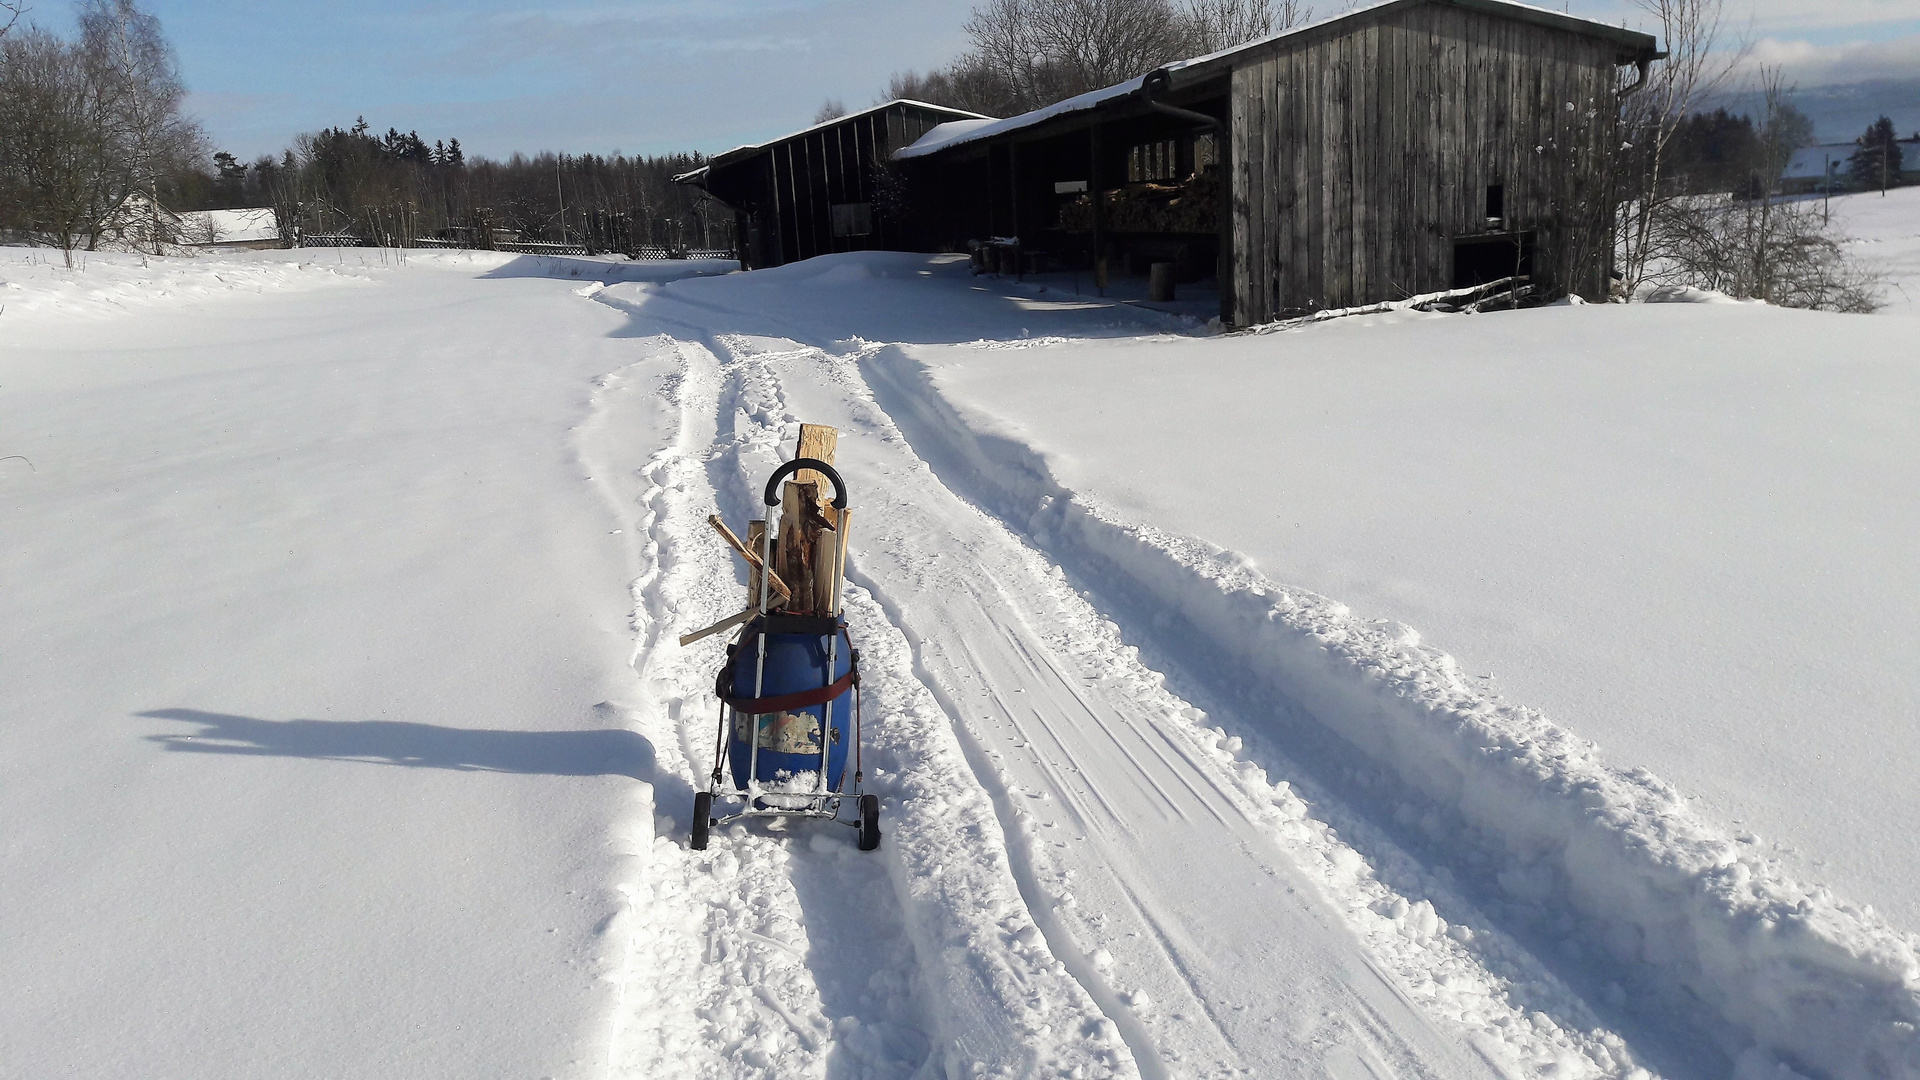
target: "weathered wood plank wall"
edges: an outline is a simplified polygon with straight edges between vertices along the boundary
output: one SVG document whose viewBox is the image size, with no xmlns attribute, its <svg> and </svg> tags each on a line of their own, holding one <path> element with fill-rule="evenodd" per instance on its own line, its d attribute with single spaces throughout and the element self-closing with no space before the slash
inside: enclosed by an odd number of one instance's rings
<svg viewBox="0 0 1920 1080">
<path fill-rule="evenodd" d="M 1607 221 L 1601 196 L 1606 151 L 1616 139 L 1616 43 L 1452 6 L 1415 4 L 1334 35 L 1307 35 L 1234 68 L 1231 90 L 1233 319 L 1243 325 L 1271 320 L 1290 310 L 1337 307 L 1393 299 L 1450 285 L 1454 240 L 1488 233 L 1485 210 L 1488 185 L 1503 187 L 1507 228 L 1535 234 L 1535 276 L 1551 287 L 1597 297 L 1606 289 Z"/>
<path fill-rule="evenodd" d="M 790 262 L 829 253 L 889 247 L 893 242 L 882 214 L 873 214 L 873 232 L 865 236 L 834 236 L 831 207 L 836 204 L 874 202 L 873 164 L 886 161 L 894 150 L 913 143 L 934 126 L 952 117 L 909 106 L 898 105 L 774 144 L 767 154 L 771 167 L 769 190 L 755 208 L 761 229 L 771 229 L 778 240 L 778 262 Z"/>
</svg>

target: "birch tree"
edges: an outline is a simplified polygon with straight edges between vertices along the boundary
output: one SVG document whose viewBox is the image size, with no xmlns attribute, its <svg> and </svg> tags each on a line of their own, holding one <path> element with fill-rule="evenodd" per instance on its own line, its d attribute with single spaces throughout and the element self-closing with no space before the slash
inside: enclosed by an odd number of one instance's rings
<svg viewBox="0 0 1920 1080">
<path fill-rule="evenodd" d="M 135 0 L 83 0 L 80 13 L 81 51 L 103 98 L 113 103 L 106 118 L 117 154 L 122 158 L 120 203 L 137 191 L 147 197 L 148 230 L 146 238 L 159 253 L 166 238 L 160 220 L 159 180 L 163 172 L 198 158 L 205 142 L 197 126 L 180 111 L 184 92 L 172 54 L 161 33 L 158 18 L 140 9 Z"/>
</svg>

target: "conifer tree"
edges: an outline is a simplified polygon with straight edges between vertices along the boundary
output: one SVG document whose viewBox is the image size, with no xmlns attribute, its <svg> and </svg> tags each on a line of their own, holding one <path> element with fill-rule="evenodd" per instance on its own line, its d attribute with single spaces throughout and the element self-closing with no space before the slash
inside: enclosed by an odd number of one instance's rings
<svg viewBox="0 0 1920 1080">
<path fill-rule="evenodd" d="M 1849 176 L 1853 186 L 1861 190 L 1882 189 L 1897 185 L 1900 181 L 1903 162 L 1894 127 L 1889 117 L 1883 115 L 1876 120 L 1857 141 L 1858 147 L 1849 160 Z"/>
</svg>

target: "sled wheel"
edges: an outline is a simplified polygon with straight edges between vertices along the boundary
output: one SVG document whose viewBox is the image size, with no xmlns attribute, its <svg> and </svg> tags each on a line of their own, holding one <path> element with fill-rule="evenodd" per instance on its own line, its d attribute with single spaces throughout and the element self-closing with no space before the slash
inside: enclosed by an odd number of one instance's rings
<svg viewBox="0 0 1920 1080">
<path fill-rule="evenodd" d="M 857 844 L 859 850 L 868 851 L 877 849 L 880 843 L 881 835 L 879 828 L 879 803 L 877 795 L 866 794 L 859 797 L 858 839 Z"/>
<path fill-rule="evenodd" d="M 690 843 L 690 850 L 702 851 L 707 848 L 709 830 L 712 819 L 713 795 L 708 792 L 700 792 L 695 795 L 694 812 Z"/>
</svg>

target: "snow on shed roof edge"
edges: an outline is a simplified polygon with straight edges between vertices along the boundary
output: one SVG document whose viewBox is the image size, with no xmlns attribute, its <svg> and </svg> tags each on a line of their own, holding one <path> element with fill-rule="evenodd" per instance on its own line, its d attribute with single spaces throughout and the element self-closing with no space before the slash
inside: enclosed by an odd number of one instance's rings
<svg viewBox="0 0 1920 1080">
<path fill-rule="evenodd" d="M 1095 108 L 1101 103 L 1133 93 L 1142 87 L 1145 74 L 1010 118 L 965 126 L 957 121 L 939 125 L 910 146 L 894 151 L 894 159 L 902 160 L 926 156 L 954 146 L 1029 127 L 1061 115 Z M 1580 29 L 1639 44 L 1646 42 L 1657 44 L 1650 35 L 1513 0 L 1438 0 L 1463 7 L 1507 12 L 1570 29 Z M 1169 63 L 1158 69 L 1172 74 L 1210 64 L 1227 57 L 1346 20 L 1363 18 L 1386 8 L 1408 4 L 1411 0 L 1380 0 L 1374 3 L 1303 24 L 1201 56 Z"/>
<path fill-rule="evenodd" d="M 670 178 L 672 183 L 696 183 L 705 176 L 713 165 L 725 164 L 737 156 L 768 148 L 782 142 L 802 137 L 819 130 L 856 119 L 900 105 L 910 106 L 937 111 L 972 120 L 992 120 L 993 118 L 948 106 L 938 105 L 913 99 L 897 98 L 868 108 L 816 123 L 806 128 L 755 144 L 745 144 L 711 156 L 707 165 Z"/>
</svg>

